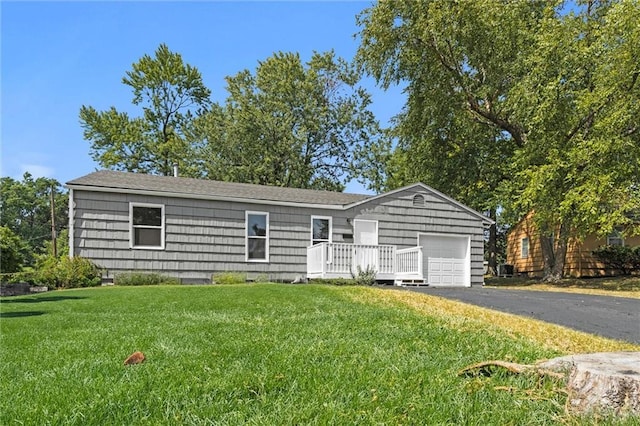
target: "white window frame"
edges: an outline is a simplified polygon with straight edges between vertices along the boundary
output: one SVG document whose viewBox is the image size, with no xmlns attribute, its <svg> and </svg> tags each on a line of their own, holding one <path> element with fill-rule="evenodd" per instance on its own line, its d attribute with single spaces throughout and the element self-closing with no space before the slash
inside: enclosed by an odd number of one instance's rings
<svg viewBox="0 0 640 426">
<path fill-rule="evenodd" d="M 608 235 L 606 241 L 607 245 L 624 246 L 625 244 L 624 239 L 619 231 L 615 230 L 613 232 Z M 620 242 L 620 244 L 611 244 L 612 240 L 616 240 Z"/>
<path fill-rule="evenodd" d="M 311 223 L 310 238 L 311 246 L 314 246 L 314 241 L 332 243 L 332 236 L 333 232 L 332 225 L 332 216 L 321 216 L 311 215 Z M 328 228 L 329 235 L 327 240 L 321 239 L 314 239 L 314 220 L 327 220 L 329 225 Z"/>
<path fill-rule="evenodd" d="M 165 230 L 166 226 L 165 217 L 165 206 L 161 204 L 142 203 L 136 202 L 129 202 L 129 222 L 130 244 L 130 249 L 157 250 L 165 250 Z M 159 208 L 161 211 L 161 226 L 134 225 L 133 220 L 133 211 L 134 207 Z M 135 228 L 160 229 L 160 246 L 135 245 Z"/>
<path fill-rule="evenodd" d="M 528 237 L 525 237 L 521 238 L 521 259 L 525 259 L 529 258 L 530 246 L 530 240 Z M 526 246 L 526 251 L 525 249 Z"/>
<path fill-rule="evenodd" d="M 270 235 L 269 212 L 257 211 L 245 211 L 245 258 L 246 262 L 268 263 L 269 259 Z M 261 215 L 266 216 L 266 234 L 264 237 L 258 236 L 249 236 L 248 219 L 250 215 Z M 253 259 L 249 258 L 249 239 L 265 239 L 265 259 Z"/>
</svg>

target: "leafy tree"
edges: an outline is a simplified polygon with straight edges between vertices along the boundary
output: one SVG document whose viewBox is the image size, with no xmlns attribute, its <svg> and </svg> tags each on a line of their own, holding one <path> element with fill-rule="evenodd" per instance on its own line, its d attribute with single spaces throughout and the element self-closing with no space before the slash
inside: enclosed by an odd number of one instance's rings
<svg viewBox="0 0 640 426">
<path fill-rule="evenodd" d="M 90 106 L 81 106 L 80 119 L 85 139 L 91 142 L 91 157 L 105 168 L 136 172 L 166 175 L 171 175 L 173 163 L 179 164 L 184 175 L 199 176 L 201 171 L 197 159 L 197 145 L 185 137 L 194 120 L 210 108 L 210 90 L 204 86 L 200 73 L 196 68 L 184 63 L 180 54 L 171 52 L 165 44 L 160 44 L 153 57 L 145 55 L 131 67 L 122 80 L 123 84 L 131 87 L 133 94 L 133 104 L 142 107 L 142 115 L 138 117 L 131 117 L 125 112 L 120 112 L 113 107 L 106 111 L 98 111 Z"/>
<path fill-rule="evenodd" d="M 203 156 L 206 160 L 206 176 L 213 179 L 292 187 L 342 190 L 344 183 L 356 174 L 358 162 L 363 161 L 370 146 L 383 142 L 382 133 L 372 113 L 367 109 L 371 101 L 367 92 L 357 85 L 358 76 L 354 69 L 343 60 L 335 57 L 334 52 L 314 53 L 309 63 L 303 64 L 297 53 L 278 53 L 260 63 L 255 73 L 245 70 L 227 79 L 228 97 L 224 107 L 214 108 L 199 124 L 200 138 L 208 141 Z"/>
<path fill-rule="evenodd" d="M 51 206 L 50 199 L 52 189 L 54 194 L 55 212 L 54 216 L 56 231 L 60 231 L 68 226 L 68 195 L 56 180 L 42 177 L 34 179 L 30 173 L 25 173 L 21 182 L 8 177 L 0 177 L 0 208 L 2 212 L 0 216 L 0 225 L 8 228 L 23 240 L 27 247 L 24 258 L 25 265 L 29 266 L 34 263 L 34 256 L 43 250 L 45 241 L 51 240 Z"/>
<path fill-rule="evenodd" d="M 576 12 L 564 13 L 561 2 L 505 2 L 494 0 L 449 2 L 421 1 L 380 2 L 360 15 L 362 43 L 358 55 L 360 64 L 385 87 L 400 81 L 407 82 L 408 103 L 399 119 L 400 136 L 406 136 L 409 130 L 417 134 L 399 145 L 415 161 L 413 153 L 426 140 L 424 155 L 432 155 L 441 161 L 438 171 L 450 176 L 457 169 L 462 183 L 457 187 L 485 185 L 493 195 L 497 186 L 501 189 L 497 202 L 514 221 L 532 210 L 541 234 L 546 279 L 555 280 L 562 275 L 569 236 L 581 237 L 592 231 L 603 233 L 630 220 L 624 213 L 640 207 L 637 190 L 640 173 L 640 109 L 637 47 L 640 43 L 640 4 L 634 0 L 578 2 Z M 491 180 L 475 173 L 485 160 L 490 164 Z M 449 137 L 452 130 L 459 130 L 463 138 Z M 482 158 L 470 163 L 465 152 Z M 401 172 L 408 166 L 401 161 L 396 166 Z M 457 186 L 445 177 L 447 186 Z"/>
<path fill-rule="evenodd" d="M 25 254 L 27 250 L 27 246 L 22 239 L 6 226 L 0 226 L 0 273 L 11 273 L 20 271 L 24 264 L 25 258 Z"/>
</svg>

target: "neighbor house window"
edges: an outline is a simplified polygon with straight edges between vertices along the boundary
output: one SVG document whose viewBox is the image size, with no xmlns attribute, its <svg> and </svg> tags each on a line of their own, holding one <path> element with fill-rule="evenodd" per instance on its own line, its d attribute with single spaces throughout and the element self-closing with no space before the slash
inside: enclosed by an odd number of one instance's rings
<svg viewBox="0 0 640 426">
<path fill-rule="evenodd" d="M 607 236 L 607 245 L 616 246 L 624 246 L 624 241 L 620 232 L 619 231 L 615 231 L 613 232 Z"/>
<path fill-rule="evenodd" d="M 312 227 L 311 244 L 313 245 L 318 244 L 324 242 L 331 242 L 332 228 L 332 218 L 328 217 L 312 216 L 311 223 Z"/>
<path fill-rule="evenodd" d="M 264 212 L 252 212 L 248 211 L 246 214 L 246 257 L 247 261 L 258 261 L 267 262 L 269 254 L 269 214 Z"/>
<path fill-rule="evenodd" d="M 137 203 L 130 203 L 130 246 L 133 248 L 158 249 L 164 249 L 165 220 L 164 215 L 164 205 L 147 204 Z"/>
<path fill-rule="evenodd" d="M 528 258 L 529 256 L 529 238 L 527 237 L 521 239 L 521 258 Z"/>
</svg>

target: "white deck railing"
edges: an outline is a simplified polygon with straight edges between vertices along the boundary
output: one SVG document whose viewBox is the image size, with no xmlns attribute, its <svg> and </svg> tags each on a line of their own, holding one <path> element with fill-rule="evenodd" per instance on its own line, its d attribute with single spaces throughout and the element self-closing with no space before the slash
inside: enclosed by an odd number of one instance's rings
<svg viewBox="0 0 640 426">
<path fill-rule="evenodd" d="M 419 246 L 400 250 L 397 250 L 396 265 L 396 279 L 423 279 L 423 262 L 422 247 Z"/>
<path fill-rule="evenodd" d="M 362 270 L 373 269 L 377 272 L 376 278 L 380 280 L 389 280 L 401 278 L 422 279 L 422 252 L 420 247 L 401 250 L 397 250 L 396 246 L 390 245 L 362 245 L 343 243 L 330 243 L 324 242 L 307 248 L 307 277 L 312 278 L 349 278 L 358 273 L 358 267 Z"/>
</svg>

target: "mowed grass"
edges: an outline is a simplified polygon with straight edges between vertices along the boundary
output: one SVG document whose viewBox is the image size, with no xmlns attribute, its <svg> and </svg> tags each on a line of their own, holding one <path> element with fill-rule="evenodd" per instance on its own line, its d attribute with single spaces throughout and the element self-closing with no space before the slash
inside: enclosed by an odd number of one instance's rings
<svg viewBox="0 0 640 426">
<path fill-rule="evenodd" d="M 496 277 L 485 277 L 485 286 L 515 289 L 546 291 L 566 292 L 601 295 L 635 298 L 640 299 L 640 276 L 620 276 L 618 277 L 584 278 L 564 278 L 557 283 L 550 284 L 541 282 L 540 279 L 521 277 L 512 277 L 508 278 Z"/>
<path fill-rule="evenodd" d="M 256 284 L 232 286 L 115 287 L 64 291 L 1 300 L 0 399 L 0 424 L 98 424 L 157 425 L 161 424 L 282 425 L 305 424 L 420 424 L 435 425 L 578 424 L 586 420 L 565 414 L 565 396 L 558 382 L 533 376 L 512 376 L 500 371 L 490 377 L 460 377 L 457 372 L 469 364 L 494 358 L 529 363 L 563 353 L 523 336 L 474 320 L 421 310 L 397 300 L 389 301 L 389 290 L 315 285 Z M 123 360 L 135 350 L 143 351 L 148 360 L 141 365 L 123 366 Z M 614 419 L 598 418 L 599 424 L 607 424 Z"/>
</svg>

